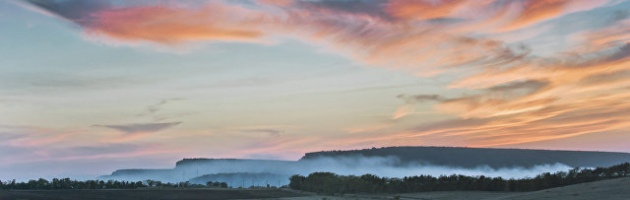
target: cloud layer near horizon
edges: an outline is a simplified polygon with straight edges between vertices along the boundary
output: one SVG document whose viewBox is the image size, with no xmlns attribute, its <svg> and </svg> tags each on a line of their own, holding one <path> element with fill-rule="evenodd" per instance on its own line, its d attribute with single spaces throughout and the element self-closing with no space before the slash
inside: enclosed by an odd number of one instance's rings
<svg viewBox="0 0 630 200">
<path fill-rule="evenodd" d="M 86 35 L 125 44 L 150 43 L 175 47 L 196 42 L 237 42 L 272 43 L 280 38 L 294 38 L 343 55 L 356 61 L 368 65 L 404 71 L 420 76 L 453 75 L 448 88 L 466 90 L 465 94 L 454 96 L 439 94 L 402 94 L 403 104 L 392 116 L 397 121 L 413 114 L 416 104 L 435 104 L 435 110 L 457 117 L 451 120 L 402 130 L 386 129 L 375 132 L 374 137 L 346 138 L 349 142 L 392 140 L 392 144 L 407 144 L 411 141 L 446 141 L 455 146 L 496 146 L 557 139 L 617 130 L 626 130 L 630 124 L 624 117 L 630 113 L 630 80 L 630 21 L 627 2 L 620 1 L 566 0 L 509 0 L 453 1 L 396 0 L 382 1 L 360 0 L 338 1 L 329 0 L 307 1 L 215 1 L 207 2 L 187 1 L 175 3 L 169 2 L 129 5 L 114 4 L 107 1 L 47 1 L 29 0 L 30 5 L 80 26 Z M 612 14 L 602 21 L 600 26 L 582 28 L 559 23 L 577 20 L 574 16 L 584 11 L 621 4 L 618 15 Z M 536 41 L 541 34 L 560 40 L 547 47 Z M 109 127 L 124 131 L 123 127 Z M 567 31 L 559 31 L 565 25 Z"/>
</svg>

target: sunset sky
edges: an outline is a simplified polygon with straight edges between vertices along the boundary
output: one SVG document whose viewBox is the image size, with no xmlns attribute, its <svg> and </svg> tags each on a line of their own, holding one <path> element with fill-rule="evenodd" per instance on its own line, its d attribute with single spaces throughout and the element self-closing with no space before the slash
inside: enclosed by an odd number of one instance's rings
<svg viewBox="0 0 630 200">
<path fill-rule="evenodd" d="M 171 168 L 178 159 L 195 157 L 278 159 L 296 160 L 308 151 L 355 149 L 389 146 L 446 146 L 583 150 L 630 152 L 630 0 L 309 0 L 159 1 L 7 0 L 0 3 L 0 180 L 69 176 L 90 178 L 122 168 Z"/>
</svg>

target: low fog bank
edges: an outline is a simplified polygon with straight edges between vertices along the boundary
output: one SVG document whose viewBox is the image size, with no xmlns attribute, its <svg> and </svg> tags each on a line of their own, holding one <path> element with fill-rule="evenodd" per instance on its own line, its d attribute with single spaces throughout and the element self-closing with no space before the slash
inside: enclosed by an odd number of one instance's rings
<svg viewBox="0 0 630 200">
<path fill-rule="evenodd" d="M 560 163 L 554 163 L 538 165 L 531 167 L 524 167 L 520 166 L 508 167 L 494 168 L 484 165 L 469 168 L 452 166 L 425 164 L 415 163 L 400 165 L 401 161 L 396 157 L 392 156 L 384 157 L 369 157 L 357 156 L 355 157 L 345 157 L 331 158 L 323 157 L 299 162 L 303 164 L 300 173 L 295 174 L 307 175 L 313 172 L 331 172 L 342 175 L 355 175 L 372 174 L 384 177 L 395 177 L 402 178 L 406 176 L 428 175 L 435 176 L 457 174 L 471 176 L 479 176 L 500 177 L 508 179 L 513 178 L 518 178 L 533 177 L 541 173 L 550 172 L 565 171 L 573 168 Z"/>
<path fill-rule="evenodd" d="M 208 182 L 225 182 L 230 186 L 235 188 L 242 187 L 248 187 L 252 186 L 259 187 L 273 186 L 278 187 L 289 184 L 289 178 L 292 174 L 283 174 L 261 173 L 220 173 L 216 174 L 209 174 L 190 179 L 190 183 L 197 184 L 204 184 L 204 185 Z"/>
<path fill-rule="evenodd" d="M 435 176 L 457 174 L 472 176 L 481 176 L 511 178 L 518 178 L 533 177 L 541 173 L 563 171 L 570 170 L 570 166 L 558 163 L 552 163 L 525 167 L 521 166 L 494 168 L 484 165 L 469 168 L 453 166 L 435 165 L 423 163 L 409 163 L 403 164 L 399 158 L 394 156 L 380 157 L 352 156 L 344 156 L 340 157 L 321 157 L 297 161 L 221 159 L 189 159 L 178 162 L 174 169 L 152 170 L 135 169 L 131 170 L 118 170 L 111 175 L 99 177 L 103 179 L 134 181 L 141 181 L 149 179 L 165 182 L 174 182 L 189 181 L 193 183 L 204 183 L 210 181 L 226 182 L 232 187 L 266 186 L 267 184 L 277 187 L 288 184 L 290 175 L 298 174 L 306 176 L 314 172 L 331 172 L 341 175 L 355 175 L 372 174 L 383 177 L 396 177 L 401 178 L 408 176 L 428 175 Z"/>
</svg>

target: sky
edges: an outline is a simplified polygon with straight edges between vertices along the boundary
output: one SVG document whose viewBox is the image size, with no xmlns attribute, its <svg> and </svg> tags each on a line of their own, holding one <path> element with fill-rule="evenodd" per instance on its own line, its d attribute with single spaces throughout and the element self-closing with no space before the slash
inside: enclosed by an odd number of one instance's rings
<svg viewBox="0 0 630 200">
<path fill-rule="evenodd" d="M 390 146 L 439 146 L 581 150 L 630 152 L 630 121 L 626 120 L 630 113 L 630 0 L 303 0 L 128 1 L 118 0 L 9 0 L 0 2 L 0 180 L 48 177 L 95 177 L 122 168 L 171 168 L 178 159 L 195 157 L 275 159 L 296 160 L 309 151 L 357 149 Z"/>
</svg>

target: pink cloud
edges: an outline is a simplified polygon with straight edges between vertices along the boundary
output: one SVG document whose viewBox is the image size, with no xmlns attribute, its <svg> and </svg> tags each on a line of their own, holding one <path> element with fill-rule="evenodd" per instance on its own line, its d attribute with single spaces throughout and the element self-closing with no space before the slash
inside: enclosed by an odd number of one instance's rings
<svg viewBox="0 0 630 200">
<path fill-rule="evenodd" d="M 95 20 L 87 26 L 86 31 L 90 34 L 100 34 L 117 39 L 130 41 L 137 40 L 141 40 L 150 41 L 167 44 L 174 44 L 189 41 L 214 40 L 223 40 L 250 41 L 263 36 L 262 32 L 253 28 L 245 28 L 254 24 L 244 22 L 240 19 L 235 19 L 229 16 L 233 13 L 245 14 L 246 10 L 219 4 L 213 5 L 207 5 L 199 9 L 191 9 L 174 7 L 156 6 L 121 8 L 102 10 L 92 14 Z"/>
<path fill-rule="evenodd" d="M 468 7 L 486 4 L 490 1 L 482 1 L 472 2 L 468 1 L 448 0 L 433 1 L 419 0 L 390 0 L 385 7 L 386 12 L 393 16 L 401 19 L 422 20 L 442 18 L 451 18 L 459 10 Z"/>
<path fill-rule="evenodd" d="M 367 143 L 389 138 L 396 143 L 410 143 L 410 139 L 444 141 L 450 144 L 469 146 L 487 146 L 523 143 L 564 138 L 607 131 L 626 129 L 628 125 L 623 118 L 630 108 L 625 90 L 630 87 L 627 78 L 630 64 L 628 56 L 628 22 L 623 20 L 611 26 L 578 34 L 577 51 L 561 52 L 546 57 L 534 56 L 528 46 L 513 44 L 529 37 L 541 35 L 543 31 L 531 30 L 536 25 L 570 14 L 603 6 L 608 1 L 556 0 L 482 1 L 473 3 L 466 1 L 405 1 L 391 0 L 378 2 L 373 5 L 349 6 L 335 1 L 283 2 L 258 1 L 264 8 L 219 2 L 194 8 L 167 4 L 127 7 L 103 7 L 78 18 L 70 18 L 76 13 L 47 9 L 82 25 L 85 31 L 93 35 L 104 36 L 124 41 L 145 41 L 169 45 L 201 41 L 254 41 L 266 36 L 275 36 L 293 38 L 323 47 L 368 65 L 400 70 L 423 76 L 450 73 L 461 75 L 447 87 L 467 90 L 476 94 L 442 99 L 434 102 L 436 110 L 453 115 L 457 120 L 445 122 L 448 126 L 427 126 L 405 131 L 393 131 L 367 138 L 354 138 L 342 142 Z M 514 39 L 508 42 L 494 36 L 524 29 L 523 39 Z M 413 112 L 412 105 L 406 104 L 393 114 L 393 118 L 400 118 Z M 297 148 L 291 145 L 272 143 L 259 150 L 277 150 L 275 146 Z M 516 84 L 537 82 L 546 84 L 536 89 Z M 578 59 L 564 55 L 578 55 Z M 278 9 L 266 9 L 270 6 Z"/>
</svg>

